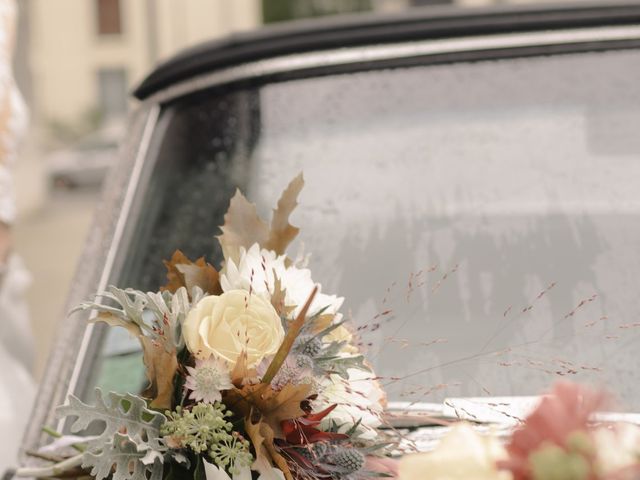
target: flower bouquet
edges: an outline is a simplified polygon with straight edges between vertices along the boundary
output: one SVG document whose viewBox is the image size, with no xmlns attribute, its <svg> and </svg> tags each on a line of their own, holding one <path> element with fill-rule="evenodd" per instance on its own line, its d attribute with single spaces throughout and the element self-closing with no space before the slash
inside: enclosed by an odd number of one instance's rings
<svg viewBox="0 0 640 480">
<path fill-rule="evenodd" d="M 184 478 L 197 480 L 302 479 L 360 479 L 383 475 L 372 456 L 383 454 L 386 444 L 377 430 L 385 398 L 339 310 L 344 299 L 323 293 L 303 263 L 287 257 L 284 251 L 299 231 L 288 222 L 304 182 L 301 174 L 288 185 L 277 204 L 270 225 L 257 216 L 256 208 L 238 191 L 232 199 L 218 238 L 225 259 L 219 271 L 202 258 L 193 262 L 178 250 L 166 263 L 168 283 L 155 293 L 112 287 L 76 309 L 92 311 L 91 320 L 123 328 L 140 341 L 149 385 L 143 392 L 95 392 L 95 403 L 90 405 L 71 395 L 67 404 L 58 408 L 58 415 L 69 418 L 71 435 L 58 438 L 47 450 L 73 448 L 74 454 L 58 458 L 52 466 L 19 469 L 20 476 L 57 477 L 90 476 L 98 480 L 155 480 Z"/>
</svg>

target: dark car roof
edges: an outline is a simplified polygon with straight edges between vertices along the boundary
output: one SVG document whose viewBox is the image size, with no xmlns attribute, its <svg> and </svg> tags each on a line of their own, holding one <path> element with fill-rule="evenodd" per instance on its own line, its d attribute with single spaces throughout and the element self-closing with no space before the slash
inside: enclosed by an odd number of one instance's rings
<svg viewBox="0 0 640 480">
<path fill-rule="evenodd" d="M 400 14 L 388 15 L 365 14 L 330 17 L 308 21 L 297 21 L 264 28 L 252 32 L 232 35 L 224 39 L 207 42 L 188 49 L 161 64 L 145 78 L 132 94 L 142 100 L 158 91 L 183 80 L 222 68 L 281 55 L 343 47 L 436 38 L 460 37 L 473 35 L 522 32 L 548 29 L 639 24 L 640 20 L 640 1 L 628 1 L 623 3 L 590 4 L 580 3 L 565 5 L 508 6 L 472 9 L 436 8 L 420 8 L 407 10 Z"/>
</svg>

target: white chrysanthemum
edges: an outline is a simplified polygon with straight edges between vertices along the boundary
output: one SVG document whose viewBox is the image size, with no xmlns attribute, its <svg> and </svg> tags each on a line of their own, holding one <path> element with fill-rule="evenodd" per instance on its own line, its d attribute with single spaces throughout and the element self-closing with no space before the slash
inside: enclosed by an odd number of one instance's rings
<svg viewBox="0 0 640 480">
<path fill-rule="evenodd" d="M 304 305 L 315 285 L 310 270 L 291 266 L 284 271 L 281 280 L 282 287 L 286 290 L 286 295 L 285 302 L 287 306 L 296 306 L 293 315 L 296 316 Z M 344 298 L 333 295 L 322 294 L 320 290 L 316 295 L 310 307 L 309 312 L 311 315 L 317 312 L 326 307 L 325 313 L 336 314 L 342 305 Z"/>
<path fill-rule="evenodd" d="M 282 255 L 278 256 L 275 252 L 263 249 L 261 250 L 258 244 L 255 244 L 248 249 L 240 248 L 240 259 L 237 265 L 231 258 L 227 261 L 221 275 L 220 280 L 223 291 L 238 289 L 249 290 L 259 295 L 270 295 L 274 293 L 275 277 L 279 278 L 282 288 L 286 290 L 285 305 L 294 307 L 293 316 L 298 314 L 315 286 L 310 270 L 305 268 L 299 268 L 294 265 L 287 267 L 285 262 L 286 256 Z M 309 313 L 313 314 L 326 307 L 326 313 L 336 314 L 343 302 L 343 298 L 318 292 L 310 308 Z"/>
<path fill-rule="evenodd" d="M 221 401 L 221 391 L 227 390 L 233 387 L 228 366 L 224 361 L 212 356 L 205 360 L 196 360 L 196 367 L 187 367 L 188 375 L 185 382 L 185 388 L 191 391 L 189 398 L 198 402 L 213 403 L 217 401 Z"/>
<path fill-rule="evenodd" d="M 383 393 L 379 385 L 373 378 L 373 373 L 357 369 L 348 369 L 349 379 L 344 379 L 334 374 L 321 381 L 318 398 L 315 403 L 316 410 L 320 410 L 334 404 L 338 405 L 323 421 L 322 428 L 328 428 L 332 421 L 340 426 L 339 430 L 344 433 L 360 420 L 359 431 L 359 438 L 367 440 L 375 438 L 377 434 L 375 430 L 381 423 L 380 417 L 383 411 L 382 403 Z"/>
<path fill-rule="evenodd" d="M 220 281 L 223 291 L 227 291 L 241 289 L 253 292 L 257 294 L 265 294 L 272 295 L 274 288 L 274 273 L 278 278 L 282 278 L 286 269 L 285 262 L 285 256 L 278 256 L 275 252 L 263 249 L 256 243 L 247 250 L 241 246 L 240 251 L 240 259 L 237 266 L 231 258 L 227 260 L 220 276 Z"/>
</svg>

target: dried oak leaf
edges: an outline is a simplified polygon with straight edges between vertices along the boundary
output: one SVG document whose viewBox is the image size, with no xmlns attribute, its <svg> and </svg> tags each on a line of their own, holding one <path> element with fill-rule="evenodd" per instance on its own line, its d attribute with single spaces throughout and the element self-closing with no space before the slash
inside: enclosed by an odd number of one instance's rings
<svg viewBox="0 0 640 480">
<path fill-rule="evenodd" d="M 230 202 L 229 208 L 224 217 L 225 223 L 221 228 L 222 234 L 217 237 L 222 249 L 225 260 L 230 259 L 237 263 L 239 259 L 239 255 L 240 247 L 249 248 L 255 243 L 264 245 L 269 237 L 269 229 L 266 223 L 258 216 L 255 204 L 249 202 L 238 189 Z"/>
<path fill-rule="evenodd" d="M 285 458 L 277 452 L 274 443 L 274 433 L 271 428 L 258 417 L 251 412 L 245 418 L 245 429 L 255 450 L 256 456 L 252 469 L 257 470 L 261 473 L 261 478 L 272 474 L 272 465 L 275 464 L 283 473 L 286 480 L 293 480 L 292 474 L 288 466 Z"/>
<path fill-rule="evenodd" d="M 249 248 L 257 242 L 261 247 L 274 251 L 279 254 L 283 254 L 290 243 L 298 234 L 299 229 L 289 224 L 289 216 L 297 205 L 297 198 L 304 185 L 304 180 L 302 174 L 298 174 L 289 184 L 282 194 L 273 213 L 272 221 L 270 227 L 264 220 L 259 217 L 255 204 L 249 202 L 238 189 L 230 202 L 229 208 L 224 217 L 225 223 L 221 228 L 222 234 L 217 237 L 226 260 L 231 259 L 236 263 L 239 258 L 240 247 Z"/>
<path fill-rule="evenodd" d="M 96 317 L 91 320 L 91 322 L 103 322 L 111 326 L 118 326 L 126 329 L 132 335 L 137 338 L 140 338 L 144 335 L 140 327 L 134 323 L 126 321 L 120 317 L 110 313 L 106 312 L 100 312 Z"/>
<path fill-rule="evenodd" d="M 178 363 L 175 349 L 169 351 L 161 344 L 144 335 L 140 327 L 133 323 L 125 321 L 119 317 L 106 312 L 102 312 L 92 321 L 96 322 L 101 321 L 111 326 L 119 326 L 124 328 L 139 340 L 143 350 L 143 359 L 146 369 L 146 374 L 150 383 L 143 393 L 145 397 L 152 399 L 151 407 L 163 409 L 171 408 L 171 402 L 174 390 L 174 378 L 178 368 Z"/>
<path fill-rule="evenodd" d="M 176 250 L 169 261 L 164 261 L 167 271 L 167 284 L 160 290 L 167 290 L 174 294 L 181 287 L 186 287 L 187 291 L 191 292 L 194 286 L 200 287 L 205 293 L 214 294 L 220 294 L 221 290 L 218 271 L 202 257 L 193 262 L 187 257 L 180 250 Z"/>
<path fill-rule="evenodd" d="M 143 360 L 146 367 L 146 373 L 150 383 L 149 387 L 143 392 L 143 396 L 153 399 L 150 406 L 157 409 L 170 409 L 174 390 L 174 380 L 178 367 L 178 363 L 175 349 L 171 351 L 167 351 L 164 346 L 147 337 L 141 336 L 140 341 L 143 347 Z"/>
<path fill-rule="evenodd" d="M 262 416 L 262 421 L 270 427 L 274 433 L 275 438 L 285 439 L 281 427 L 281 421 L 299 418 L 305 414 L 300 404 L 310 396 L 312 389 L 311 385 L 304 384 L 300 385 L 287 384 L 281 391 L 274 390 L 270 385 L 262 383 L 255 385 L 246 385 L 241 388 L 236 388 L 225 392 L 224 404 L 231 410 L 245 417 L 252 413 Z"/>
<path fill-rule="evenodd" d="M 274 269 L 274 290 L 271 296 L 271 303 L 274 308 L 278 314 L 282 317 L 288 317 L 291 312 L 295 310 L 295 306 L 286 306 L 285 302 L 286 296 L 286 290 L 282 286 L 280 278 L 277 277 Z"/>
<path fill-rule="evenodd" d="M 304 185 L 304 181 L 303 174 L 301 173 L 294 178 L 283 192 L 274 210 L 268 239 L 264 247 L 279 254 L 284 254 L 287 247 L 299 232 L 299 228 L 292 226 L 289 222 L 289 217 L 298 204 L 297 201 L 298 196 Z"/>
<path fill-rule="evenodd" d="M 236 388 L 242 388 L 243 384 L 259 384 L 260 380 L 257 372 L 255 368 L 250 368 L 248 365 L 248 355 L 246 351 L 243 351 L 238 358 L 235 365 L 230 374 L 231 380 L 233 384 Z"/>
</svg>

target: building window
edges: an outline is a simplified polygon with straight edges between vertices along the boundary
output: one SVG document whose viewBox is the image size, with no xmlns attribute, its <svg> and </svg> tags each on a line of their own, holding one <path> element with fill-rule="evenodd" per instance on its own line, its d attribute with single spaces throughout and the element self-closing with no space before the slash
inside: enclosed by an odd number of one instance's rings
<svg viewBox="0 0 640 480">
<path fill-rule="evenodd" d="M 125 69 L 120 68 L 112 69 L 100 69 L 98 72 L 98 86 L 101 112 L 107 117 L 114 117 L 123 116 L 127 110 L 127 82 Z"/>
<path fill-rule="evenodd" d="M 98 28 L 98 33 L 101 35 L 110 35 L 122 33 L 121 17 L 120 0 L 96 0 L 96 5 Z"/>
</svg>

